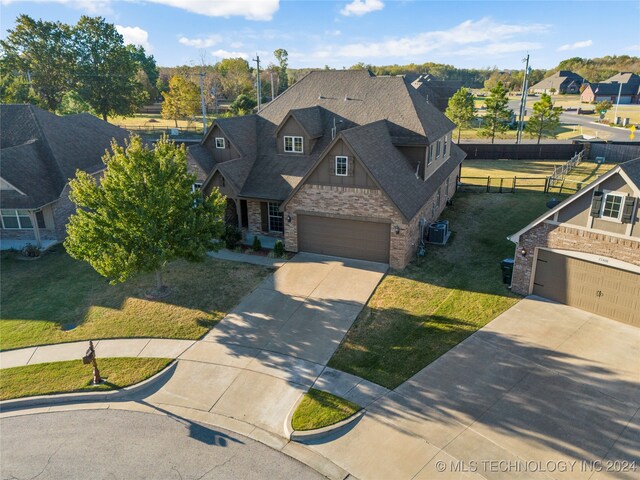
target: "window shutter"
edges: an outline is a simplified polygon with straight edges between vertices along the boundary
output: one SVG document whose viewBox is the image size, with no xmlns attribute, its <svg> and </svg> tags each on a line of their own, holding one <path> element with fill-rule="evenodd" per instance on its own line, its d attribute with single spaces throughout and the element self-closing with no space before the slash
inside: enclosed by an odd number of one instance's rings
<svg viewBox="0 0 640 480">
<path fill-rule="evenodd" d="M 335 176 L 336 172 L 336 163 L 337 161 L 335 156 L 331 157 L 327 157 L 327 161 L 329 168 L 329 175 L 331 176 Z"/>
<path fill-rule="evenodd" d="M 635 202 L 636 198 L 629 196 L 625 198 L 623 210 L 622 215 L 622 223 L 631 223 L 633 222 Z"/>
<path fill-rule="evenodd" d="M 353 157 L 349 156 L 351 157 L 348 157 L 348 176 L 354 176 L 354 171 L 355 163 Z"/>
<path fill-rule="evenodd" d="M 593 217 L 599 217 L 602 205 L 602 202 L 604 197 L 603 192 L 599 191 L 595 191 L 593 196 L 590 215 Z"/>
<path fill-rule="evenodd" d="M 261 228 L 263 232 L 268 232 L 269 228 L 268 207 L 268 203 L 266 202 L 262 202 L 260 203 L 261 213 Z"/>
</svg>

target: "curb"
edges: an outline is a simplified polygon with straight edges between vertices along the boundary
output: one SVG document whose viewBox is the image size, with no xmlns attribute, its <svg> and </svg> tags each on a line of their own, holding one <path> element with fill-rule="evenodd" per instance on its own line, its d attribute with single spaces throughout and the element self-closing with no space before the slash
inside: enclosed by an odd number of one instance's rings
<svg viewBox="0 0 640 480">
<path fill-rule="evenodd" d="M 91 392 L 58 394 L 37 396 L 1 401 L 0 402 L 0 411 L 3 412 L 26 409 L 35 407 L 52 406 L 74 403 L 88 403 L 117 401 L 128 400 L 134 395 L 154 388 L 159 384 L 164 382 L 166 376 L 171 376 L 175 370 L 177 365 L 177 360 L 175 359 L 162 370 L 151 377 L 139 383 L 116 390 L 101 392 Z"/>
<path fill-rule="evenodd" d="M 294 405 L 287 416 L 283 425 L 286 436 L 292 441 L 302 443 L 306 441 L 317 440 L 338 432 L 358 421 L 364 416 L 367 411 L 364 407 L 362 408 L 352 415 L 341 421 L 331 425 L 317 429 L 302 431 L 297 431 L 292 428 L 292 419 L 296 410 L 304 398 L 304 394 Z"/>
</svg>

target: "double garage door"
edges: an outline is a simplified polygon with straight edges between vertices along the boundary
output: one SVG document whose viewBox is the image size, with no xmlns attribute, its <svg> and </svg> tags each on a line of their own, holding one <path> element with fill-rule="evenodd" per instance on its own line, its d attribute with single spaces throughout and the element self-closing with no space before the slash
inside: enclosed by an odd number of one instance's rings
<svg viewBox="0 0 640 480">
<path fill-rule="evenodd" d="M 308 252 L 334 256 L 352 258 L 385 263 L 389 263 L 390 235 L 390 225 L 386 223 L 381 223 L 341 219 L 307 215 L 298 215 L 297 223 L 298 245 L 298 250 Z"/>
<path fill-rule="evenodd" d="M 640 274 L 631 272 L 544 250 L 539 250 L 537 260 L 532 293 L 562 303 L 613 319 L 640 327 Z"/>
</svg>

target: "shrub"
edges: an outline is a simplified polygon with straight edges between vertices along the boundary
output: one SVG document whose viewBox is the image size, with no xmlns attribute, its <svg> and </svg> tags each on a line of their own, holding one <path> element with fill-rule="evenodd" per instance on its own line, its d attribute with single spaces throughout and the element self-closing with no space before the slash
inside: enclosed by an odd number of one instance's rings
<svg viewBox="0 0 640 480">
<path fill-rule="evenodd" d="M 253 241 L 252 245 L 252 249 L 257 252 L 258 250 L 259 252 L 262 248 L 261 242 L 257 235 L 255 235 Z"/>
<path fill-rule="evenodd" d="M 283 256 L 284 254 L 284 245 L 282 241 L 278 239 L 275 243 L 273 251 L 275 257 L 279 258 Z"/>
<path fill-rule="evenodd" d="M 240 242 L 242 238 L 242 233 L 235 225 L 229 224 L 225 226 L 225 229 L 223 239 L 225 243 L 225 247 L 230 250 L 234 250 Z"/>
<path fill-rule="evenodd" d="M 41 255 L 40 249 L 37 247 L 29 243 L 21 250 L 21 254 L 25 257 L 29 257 L 33 258 L 38 257 Z"/>
</svg>

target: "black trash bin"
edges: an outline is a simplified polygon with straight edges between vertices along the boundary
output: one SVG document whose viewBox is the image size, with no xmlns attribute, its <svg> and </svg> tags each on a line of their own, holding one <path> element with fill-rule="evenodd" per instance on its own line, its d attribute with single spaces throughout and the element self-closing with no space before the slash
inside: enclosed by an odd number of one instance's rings
<svg viewBox="0 0 640 480">
<path fill-rule="evenodd" d="M 514 258 L 507 258 L 500 261 L 502 272 L 503 283 L 510 285 L 511 283 L 514 264 Z"/>
</svg>

